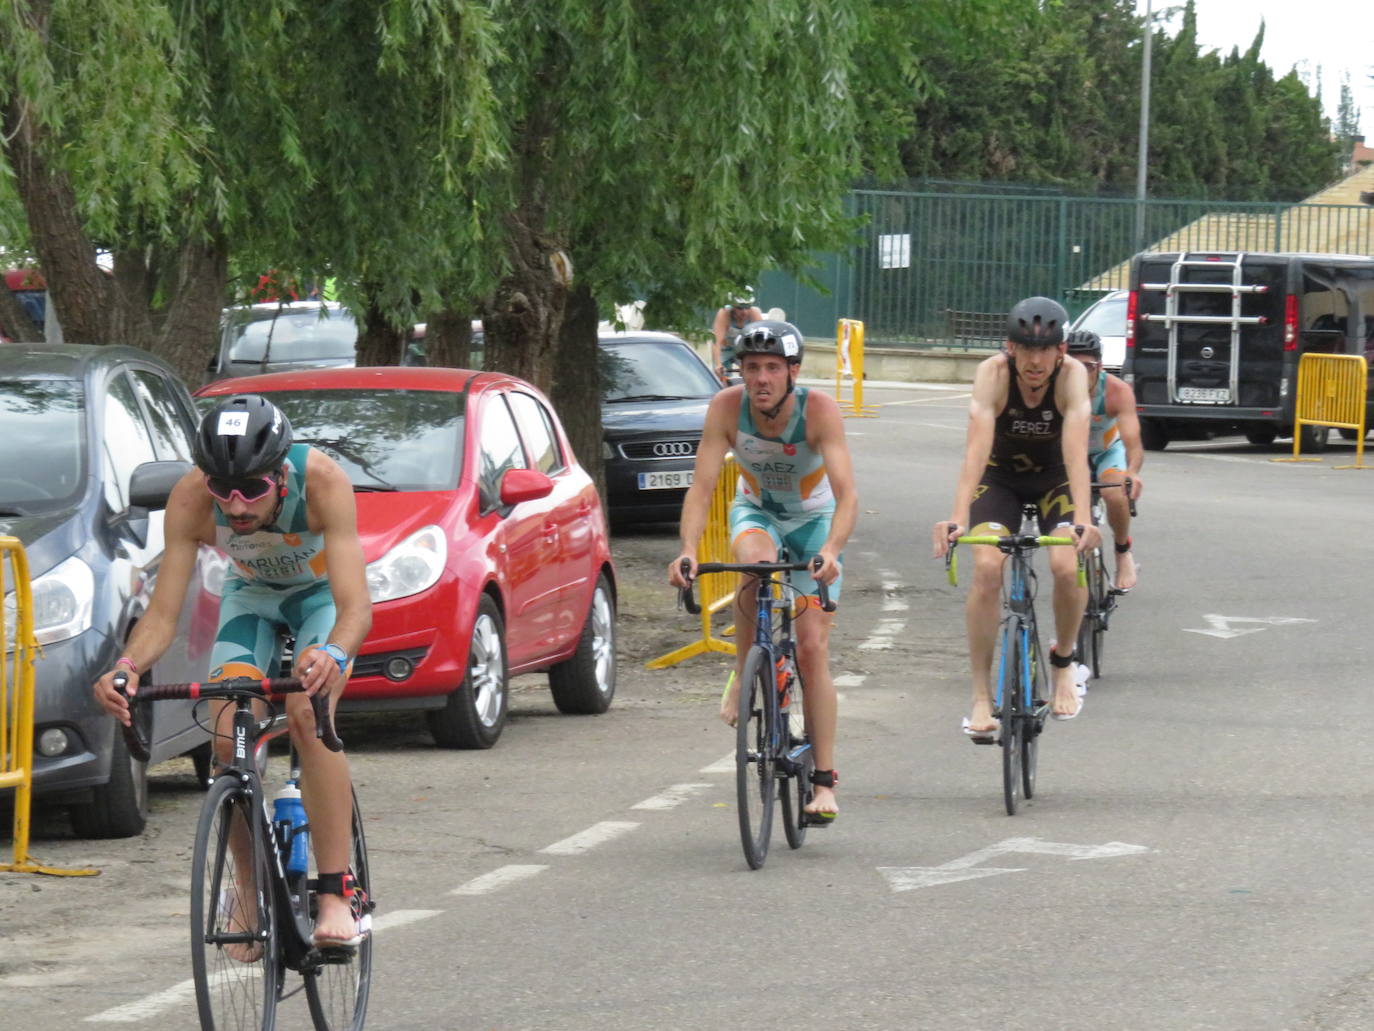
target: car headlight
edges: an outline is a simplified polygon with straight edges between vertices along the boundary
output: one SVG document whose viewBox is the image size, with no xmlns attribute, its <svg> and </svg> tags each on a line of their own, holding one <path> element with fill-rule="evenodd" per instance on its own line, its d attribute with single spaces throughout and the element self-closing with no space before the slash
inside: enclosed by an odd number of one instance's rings
<svg viewBox="0 0 1374 1031">
<path fill-rule="evenodd" d="M 366 573 L 370 598 L 374 603 L 408 596 L 424 591 L 436 583 L 445 566 L 447 546 L 445 535 L 438 526 L 430 525 L 416 532 L 378 559 L 367 566 Z"/>
<path fill-rule="evenodd" d="M 75 637 L 91 627 L 94 590 L 94 578 L 91 567 L 74 555 L 34 581 L 31 586 L 33 622 L 35 636 L 39 644 L 52 644 Z M 5 598 L 6 646 L 12 650 L 18 623 L 15 596 L 11 591 Z"/>
</svg>

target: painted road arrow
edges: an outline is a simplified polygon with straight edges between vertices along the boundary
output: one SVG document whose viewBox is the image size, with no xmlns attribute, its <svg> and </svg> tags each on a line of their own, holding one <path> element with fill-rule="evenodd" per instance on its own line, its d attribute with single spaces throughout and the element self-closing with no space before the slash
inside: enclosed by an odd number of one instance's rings
<svg viewBox="0 0 1374 1031">
<path fill-rule="evenodd" d="M 1209 628 L 1183 628 L 1185 632 L 1189 632 L 1227 639 L 1258 632 L 1270 626 L 1290 625 L 1316 622 L 1315 620 L 1296 617 L 1242 617 L 1205 614 L 1202 618 L 1209 624 Z M 1262 625 L 1240 628 L 1230 625 L 1238 623 Z"/>
<path fill-rule="evenodd" d="M 1100 845 L 1085 845 L 1045 841 L 1037 838 L 1011 838 L 935 867 L 878 867 L 879 871 L 887 880 L 892 891 L 898 892 L 996 875 L 1024 872 L 1024 868 L 1003 868 L 981 867 L 977 864 L 1000 855 L 1014 853 L 1062 856 L 1072 861 L 1108 858 L 1145 853 L 1151 850 L 1147 847 L 1120 842 L 1110 842 Z"/>
</svg>

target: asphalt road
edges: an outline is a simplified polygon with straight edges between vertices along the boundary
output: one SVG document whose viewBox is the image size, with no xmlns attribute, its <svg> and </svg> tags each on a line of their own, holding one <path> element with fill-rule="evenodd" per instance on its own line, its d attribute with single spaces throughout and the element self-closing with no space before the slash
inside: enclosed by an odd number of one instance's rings
<svg viewBox="0 0 1374 1031">
<path fill-rule="evenodd" d="M 957 730 L 968 701 L 960 591 L 929 556 L 929 526 L 948 512 L 962 444 L 967 397 L 954 388 L 873 389 L 878 418 L 849 421 L 864 513 L 846 556 L 845 590 L 833 648 L 841 692 L 841 818 L 792 853 L 778 828 L 766 867 L 750 873 L 737 843 L 731 736 L 713 716 L 725 660 L 702 657 L 663 673 L 643 670 L 643 660 L 687 641 L 692 622 L 675 610 L 662 572 L 675 547 L 671 528 L 644 529 L 616 537 L 622 585 L 620 691 L 603 718 L 558 717 L 539 677 L 519 680 L 515 716 L 497 747 L 481 754 L 435 750 L 417 720 L 358 716 L 343 726 L 365 810 L 380 902 L 370 1028 L 598 1031 L 723 1028 L 1167 1030 L 1362 1029 L 1374 1026 L 1371 751 L 1363 733 L 1371 645 L 1360 618 L 1374 556 L 1366 528 L 1374 474 L 1332 468 L 1354 450 L 1337 444 L 1320 465 L 1278 464 L 1241 440 L 1184 442 L 1148 456 L 1136 543 L 1143 572 L 1108 634 L 1105 668 L 1077 722 L 1050 725 L 1042 744 L 1037 797 L 1012 819 L 1002 810 L 999 752 L 970 745 Z M 41 824 L 32 851 L 43 862 L 99 865 L 101 877 L 74 881 L 0 874 L 0 1025 L 56 1029 L 118 1024 L 171 1029 L 195 1026 L 184 921 L 197 793 L 187 771 L 158 771 L 150 835 L 132 842 L 74 842 L 54 820 Z M 283 1003 L 280 1027 L 310 1025 L 299 996 Z"/>
</svg>

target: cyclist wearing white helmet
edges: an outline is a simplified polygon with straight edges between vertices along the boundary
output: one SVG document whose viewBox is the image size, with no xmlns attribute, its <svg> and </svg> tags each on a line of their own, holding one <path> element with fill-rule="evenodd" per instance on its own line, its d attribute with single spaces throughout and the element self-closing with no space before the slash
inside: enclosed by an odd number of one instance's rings
<svg viewBox="0 0 1374 1031">
<path fill-rule="evenodd" d="M 831 599 L 839 601 L 843 550 L 857 519 L 858 502 L 851 458 L 838 405 L 830 395 L 796 385 L 804 348 L 802 333 L 787 321 L 761 320 L 743 327 L 737 341 L 744 384 L 726 388 L 712 398 L 697 454 L 693 482 L 684 501 L 680 523 L 681 551 L 669 566 L 669 582 L 680 587 L 687 585 L 679 564 L 687 559 L 691 578 L 697 573 L 697 546 L 707 522 L 712 498 L 727 451 L 736 455 L 740 472 L 729 520 L 735 562 L 774 562 L 785 547 L 790 561 L 807 562 L 818 555 L 822 563 L 818 572 L 791 574 L 799 594 L 817 595 L 816 581 L 827 585 Z M 798 648 L 797 659 L 805 685 L 803 705 L 815 752 L 814 796 L 806 811 L 822 826 L 836 816 L 834 756 L 837 717 L 836 694 L 829 667 L 828 648 L 833 615 L 811 603 L 794 623 Z M 754 589 L 746 582 L 735 605 L 736 641 L 749 642 L 754 638 Z M 737 718 L 739 682 L 748 647 L 738 647 L 734 672 L 722 698 L 720 717 L 732 726 Z"/>
<path fill-rule="evenodd" d="M 727 376 L 737 359 L 736 354 L 735 339 L 745 325 L 763 320 L 763 314 L 756 305 L 752 287 L 746 286 L 738 293 L 728 298 L 727 303 L 717 311 L 713 321 L 712 367 L 722 382 L 727 382 Z"/>
</svg>

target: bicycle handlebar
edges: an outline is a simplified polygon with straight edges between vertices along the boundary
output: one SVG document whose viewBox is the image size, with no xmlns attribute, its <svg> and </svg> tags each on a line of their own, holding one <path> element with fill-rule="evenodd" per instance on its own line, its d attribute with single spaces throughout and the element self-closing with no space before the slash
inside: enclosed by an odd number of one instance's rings
<svg viewBox="0 0 1374 1031">
<path fill-rule="evenodd" d="M 236 700 L 243 697 L 268 700 L 273 696 L 303 692 L 302 682 L 297 678 L 270 678 L 258 679 L 241 677 L 206 683 L 197 682 L 150 685 L 140 688 L 132 698 L 126 693 L 129 677 L 127 673 L 119 672 L 114 677 L 114 689 L 132 705 L 142 702 L 179 699 L 215 699 Z M 327 694 L 318 691 L 310 699 L 316 722 L 316 736 L 332 751 L 342 751 L 343 743 L 337 734 L 330 715 Z M 145 737 L 134 721 L 128 726 L 120 725 L 130 756 L 141 762 L 148 762 L 151 754 Z"/>
<path fill-rule="evenodd" d="M 817 573 L 824 562 L 818 554 L 808 562 L 785 563 L 777 562 L 747 563 L 729 563 L 711 562 L 698 564 L 697 575 L 725 572 L 738 572 L 762 578 L 781 572 L 807 571 Z M 679 589 L 681 602 L 690 614 L 700 614 L 700 609 L 692 588 L 693 580 L 689 578 L 688 586 Z M 830 598 L 827 585 L 817 581 L 818 598 L 821 609 L 828 613 L 834 612 L 837 606 Z M 689 577 L 690 563 L 684 558 L 679 566 L 684 577 Z"/>
<path fill-rule="evenodd" d="M 1074 546 L 1078 542 L 1072 538 L 1027 534 L 1013 535 L 964 535 L 952 540 L 945 556 L 945 562 L 949 581 L 952 586 L 957 586 L 957 573 L 956 544 L 968 544 L 995 546 L 1005 554 L 1010 554 L 1014 551 L 1031 549 L 1044 546 Z M 1080 587 L 1086 585 L 1086 575 L 1081 555 L 1078 564 L 1078 583 Z"/>
</svg>

